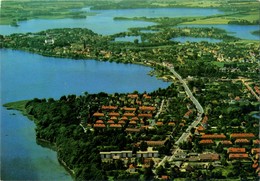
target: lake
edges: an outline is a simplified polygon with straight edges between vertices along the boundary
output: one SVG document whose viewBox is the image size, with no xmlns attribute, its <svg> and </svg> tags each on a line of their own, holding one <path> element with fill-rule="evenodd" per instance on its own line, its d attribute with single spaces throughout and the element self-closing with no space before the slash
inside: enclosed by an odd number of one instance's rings
<svg viewBox="0 0 260 181">
<path fill-rule="evenodd" d="M 155 25 L 155 23 L 141 21 L 119 20 L 114 20 L 114 17 L 170 17 L 207 16 L 218 14 L 222 14 L 222 12 L 216 9 L 210 9 L 174 8 L 155 8 L 135 9 L 113 10 L 91 10 L 88 8 L 83 8 L 82 11 L 90 11 L 98 14 L 94 16 L 89 16 L 85 19 L 66 19 L 52 20 L 36 19 L 25 21 L 19 22 L 19 27 L 14 27 L 7 25 L 0 25 L 0 34 L 4 35 L 8 35 L 14 33 L 18 33 L 37 32 L 48 29 L 59 28 L 86 28 L 90 29 L 95 32 L 104 35 L 110 35 L 115 34 L 120 32 L 124 32 L 128 30 L 128 28 L 139 27 L 145 27 Z"/>
<path fill-rule="evenodd" d="M 197 42 L 206 41 L 211 43 L 215 43 L 222 42 L 222 40 L 211 38 L 205 38 L 189 37 L 182 36 L 180 37 L 173 38 L 170 40 L 179 42 L 184 43 L 188 41 L 191 42 Z"/>
<path fill-rule="evenodd" d="M 119 37 L 115 38 L 115 42 L 132 42 L 132 43 L 136 40 L 138 40 L 138 42 L 142 42 L 141 37 L 142 36 L 127 36 L 123 37 Z"/>
<path fill-rule="evenodd" d="M 81 95 L 86 91 L 90 93 L 106 92 L 111 93 L 117 92 L 122 93 L 132 92 L 136 90 L 140 92 L 146 91 L 150 92 L 159 88 L 167 88 L 170 84 L 147 75 L 151 68 L 138 65 L 103 62 L 92 60 L 76 60 L 56 58 L 45 57 L 38 55 L 19 51 L 0 49 L 1 60 L 1 104 L 9 102 L 28 99 L 53 97 L 57 99 L 63 95 L 74 94 Z M 16 111 L 6 109 L 1 106 L 1 164 L 5 166 L 1 166 L 1 179 L 8 180 L 71 180 L 70 176 L 65 170 L 57 161 L 56 152 L 40 146 L 36 144 L 34 127 L 34 123 Z"/>
</svg>

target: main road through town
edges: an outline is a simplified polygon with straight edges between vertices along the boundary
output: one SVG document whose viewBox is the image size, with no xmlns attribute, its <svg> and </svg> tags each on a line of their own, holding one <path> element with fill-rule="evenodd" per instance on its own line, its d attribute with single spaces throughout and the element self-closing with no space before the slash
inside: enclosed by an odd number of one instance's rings
<svg viewBox="0 0 260 181">
<path fill-rule="evenodd" d="M 186 141 L 189 136 L 190 132 L 191 129 L 197 127 L 197 125 L 201 122 L 203 113 L 204 113 L 204 109 L 203 108 L 196 98 L 193 95 L 191 91 L 186 83 L 179 74 L 175 71 L 173 66 L 171 65 L 163 65 L 168 68 L 179 81 L 183 86 L 187 95 L 196 107 L 196 108 L 198 112 L 197 117 L 189 126 L 186 130 L 181 136 L 175 143 L 175 146 L 177 146 L 177 149 L 173 151 L 172 156 L 166 156 L 158 163 L 157 167 L 158 167 L 165 164 L 166 161 L 172 161 L 173 158 L 175 154 L 181 151 L 181 150 L 178 146 L 179 143 Z"/>
</svg>

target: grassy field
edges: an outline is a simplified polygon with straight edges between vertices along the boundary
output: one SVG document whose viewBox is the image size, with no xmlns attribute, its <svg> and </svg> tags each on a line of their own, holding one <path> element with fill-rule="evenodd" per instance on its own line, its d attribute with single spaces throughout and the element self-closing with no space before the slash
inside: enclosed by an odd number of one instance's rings
<svg viewBox="0 0 260 181">
<path fill-rule="evenodd" d="M 27 105 L 28 100 L 22 100 L 24 101 L 20 101 L 8 103 L 4 104 L 3 106 L 7 108 L 7 109 L 18 110 L 24 113 L 26 112 L 25 107 L 26 103 Z"/>
</svg>

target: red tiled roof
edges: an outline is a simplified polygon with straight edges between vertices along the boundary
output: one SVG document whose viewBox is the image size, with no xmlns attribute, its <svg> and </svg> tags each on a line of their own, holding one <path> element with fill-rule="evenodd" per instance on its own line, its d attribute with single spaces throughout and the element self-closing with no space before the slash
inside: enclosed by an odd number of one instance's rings
<svg viewBox="0 0 260 181">
<path fill-rule="evenodd" d="M 103 117 L 104 115 L 104 113 L 101 113 L 97 112 L 92 115 L 95 117 Z"/>
<path fill-rule="evenodd" d="M 152 118 L 152 114 L 138 114 L 138 117 L 145 117 Z"/>
<path fill-rule="evenodd" d="M 232 142 L 228 140 L 224 140 L 220 142 L 224 145 L 232 145 Z"/>
<path fill-rule="evenodd" d="M 252 148 L 251 151 L 252 154 L 259 153 L 260 153 L 260 148 Z"/>
<path fill-rule="evenodd" d="M 170 177 L 166 175 L 162 175 L 161 178 L 163 180 L 168 180 L 169 178 Z"/>
<path fill-rule="evenodd" d="M 100 108 L 103 110 L 115 110 L 119 107 L 115 106 L 104 106 L 104 105 Z"/>
<path fill-rule="evenodd" d="M 206 129 L 202 126 L 198 126 L 197 129 L 200 133 L 201 132 L 205 130 Z"/>
<path fill-rule="evenodd" d="M 113 128 L 121 128 L 123 126 L 120 124 L 111 124 L 110 127 Z"/>
<path fill-rule="evenodd" d="M 98 120 L 97 119 L 96 124 L 103 124 L 104 123 L 103 120 Z"/>
<path fill-rule="evenodd" d="M 94 128 L 105 128 L 106 127 L 105 124 L 94 124 Z"/>
<path fill-rule="evenodd" d="M 138 121 L 140 119 L 138 117 L 135 117 L 131 118 L 131 120 Z"/>
<path fill-rule="evenodd" d="M 124 113 L 123 116 L 130 117 L 135 117 L 135 114 L 133 113 Z"/>
<path fill-rule="evenodd" d="M 226 136 L 223 134 L 205 134 L 201 136 L 201 139 L 226 139 Z"/>
<path fill-rule="evenodd" d="M 117 123 L 120 124 L 125 124 L 125 121 L 121 120 Z"/>
<path fill-rule="evenodd" d="M 124 116 L 120 119 L 123 120 L 127 120 L 129 119 L 125 116 Z"/>
<path fill-rule="evenodd" d="M 159 121 L 155 124 L 158 126 L 162 126 L 163 124 L 163 122 Z"/>
<path fill-rule="evenodd" d="M 252 133 L 232 133 L 230 136 L 233 138 L 253 138 L 256 136 Z"/>
<path fill-rule="evenodd" d="M 202 140 L 198 143 L 201 144 L 214 144 L 213 140 L 209 139 L 204 139 L 206 140 Z"/>
<path fill-rule="evenodd" d="M 150 96 L 146 94 L 144 94 L 143 97 L 147 99 L 151 99 L 151 96 Z"/>
<path fill-rule="evenodd" d="M 107 115 L 112 116 L 114 116 L 117 117 L 121 115 L 117 112 L 111 112 Z"/>
<path fill-rule="evenodd" d="M 229 154 L 229 159 L 245 159 L 249 158 L 248 154 L 246 153 L 242 153 L 244 154 Z"/>
<path fill-rule="evenodd" d="M 168 125 L 171 126 L 175 126 L 175 123 L 173 122 L 168 122 Z"/>
<path fill-rule="evenodd" d="M 256 169 L 257 167 L 258 169 L 259 164 L 257 163 L 253 163 L 252 166 L 252 168 Z"/>
<path fill-rule="evenodd" d="M 152 106 L 141 106 L 140 105 L 139 110 L 144 111 L 154 111 L 156 108 Z"/>
<path fill-rule="evenodd" d="M 192 110 L 188 110 L 185 114 L 184 117 L 189 117 L 193 111 Z"/>
<path fill-rule="evenodd" d="M 109 119 L 113 120 L 117 120 L 118 118 L 115 116 L 113 116 Z"/>
<path fill-rule="evenodd" d="M 121 109 L 124 109 L 122 110 L 129 111 L 136 111 L 136 108 L 129 107 L 125 107 Z"/>
<path fill-rule="evenodd" d="M 129 124 L 137 125 L 135 124 L 137 124 L 136 121 L 130 121 Z"/>
<path fill-rule="evenodd" d="M 244 148 L 238 148 L 230 147 L 232 148 L 228 148 L 227 153 L 245 153 L 246 151 L 246 149 Z"/>
<path fill-rule="evenodd" d="M 247 139 L 236 139 L 235 141 L 235 145 L 236 144 L 242 143 L 247 144 L 251 142 Z"/>
<path fill-rule="evenodd" d="M 127 97 L 132 98 L 137 98 L 138 96 L 138 94 L 128 94 Z"/>
<path fill-rule="evenodd" d="M 107 123 L 110 124 L 114 124 L 114 121 L 112 120 L 108 120 Z"/>
</svg>

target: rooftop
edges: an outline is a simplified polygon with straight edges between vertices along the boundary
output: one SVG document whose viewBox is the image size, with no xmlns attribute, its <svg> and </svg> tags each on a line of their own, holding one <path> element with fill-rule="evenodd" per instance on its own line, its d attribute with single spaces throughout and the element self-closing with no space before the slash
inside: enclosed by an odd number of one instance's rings
<svg viewBox="0 0 260 181">
<path fill-rule="evenodd" d="M 227 153 L 245 153 L 246 151 L 246 149 L 244 148 L 238 148 L 230 147 L 232 148 L 228 148 Z"/>
</svg>

